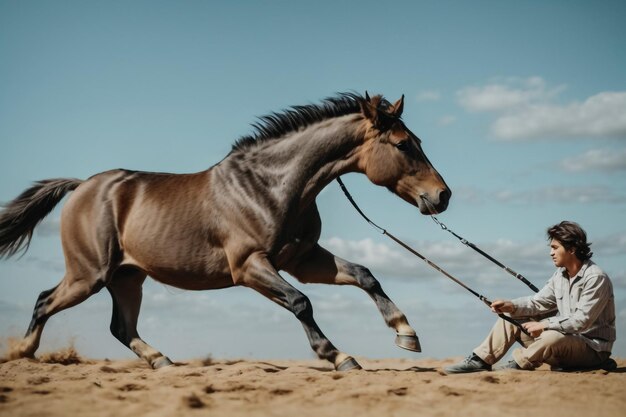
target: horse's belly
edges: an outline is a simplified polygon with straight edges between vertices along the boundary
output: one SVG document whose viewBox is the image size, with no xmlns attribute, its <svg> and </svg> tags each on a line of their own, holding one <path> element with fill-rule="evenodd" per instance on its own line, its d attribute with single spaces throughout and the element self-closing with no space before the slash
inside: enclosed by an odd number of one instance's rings
<svg viewBox="0 0 626 417">
<path fill-rule="evenodd" d="M 200 290 L 229 287 L 233 285 L 229 264 L 222 249 L 208 247 L 199 243 L 195 246 L 186 246 L 185 250 L 175 244 L 167 249 L 154 242 L 146 242 L 146 246 L 125 249 L 123 264 L 134 266 L 143 270 L 151 277 L 158 281 L 178 288 L 192 290 Z"/>
<path fill-rule="evenodd" d="M 192 273 L 176 272 L 178 273 L 162 273 L 160 270 L 155 272 L 149 272 L 148 275 L 157 281 L 177 288 L 188 290 L 205 290 L 227 288 L 234 285 L 231 274 L 215 273 L 209 276 L 207 275 L 196 275 Z"/>
</svg>

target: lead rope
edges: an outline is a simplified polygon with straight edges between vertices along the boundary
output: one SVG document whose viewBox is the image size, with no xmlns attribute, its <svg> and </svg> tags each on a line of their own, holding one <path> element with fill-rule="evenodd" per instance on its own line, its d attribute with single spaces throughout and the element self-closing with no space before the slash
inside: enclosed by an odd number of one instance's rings
<svg viewBox="0 0 626 417">
<path fill-rule="evenodd" d="M 521 281 L 525 284 L 532 290 L 536 293 L 540 290 L 530 282 L 522 275 L 513 270 L 500 262 L 482 250 L 471 242 L 460 236 L 453 231 L 440 221 L 432 214 L 431 217 L 435 223 L 441 227 L 441 229 L 447 231 L 457 238 L 460 242 L 474 250 L 492 262 L 497 265 L 516 278 Z"/>
<path fill-rule="evenodd" d="M 385 229 L 379 226 L 368 218 L 356 203 L 340 178 L 341 177 L 337 177 L 337 181 L 349 201 L 361 216 L 372 226 L 378 230 L 381 234 L 385 235 L 404 248 L 427 263 L 430 266 L 458 284 L 474 295 L 486 305 L 491 308 L 492 302 L 484 296 L 473 290 L 456 278 L 415 250 L 390 233 Z M 498 316 L 504 320 L 516 326 L 524 333 L 530 337 L 530 334 L 523 327 L 520 323 L 509 317 L 499 312 Z"/>
</svg>

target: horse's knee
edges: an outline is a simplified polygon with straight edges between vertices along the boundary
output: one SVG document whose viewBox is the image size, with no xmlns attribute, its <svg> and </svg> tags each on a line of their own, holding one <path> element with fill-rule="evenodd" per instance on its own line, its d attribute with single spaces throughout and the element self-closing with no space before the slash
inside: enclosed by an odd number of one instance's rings
<svg viewBox="0 0 626 417">
<path fill-rule="evenodd" d="M 298 293 L 293 295 L 289 297 L 289 304 L 294 315 L 300 320 L 306 320 L 312 318 L 313 312 L 312 305 L 308 297 L 303 294 L 298 292 Z"/>
<path fill-rule="evenodd" d="M 381 287 L 379 282 L 373 275 L 369 269 L 361 265 L 355 264 L 351 264 L 348 268 L 348 273 L 353 276 L 358 283 L 360 287 L 369 292 L 379 290 Z"/>
</svg>

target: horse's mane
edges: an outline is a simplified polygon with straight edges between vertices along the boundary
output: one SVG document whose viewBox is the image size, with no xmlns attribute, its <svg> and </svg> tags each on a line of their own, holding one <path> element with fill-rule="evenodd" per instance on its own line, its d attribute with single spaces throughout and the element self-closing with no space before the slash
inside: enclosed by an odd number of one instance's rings
<svg viewBox="0 0 626 417">
<path fill-rule="evenodd" d="M 259 121 L 253 124 L 255 131 L 253 134 L 239 138 L 232 147 L 232 151 L 244 150 L 255 144 L 272 139 L 276 139 L 288 133 L 293 132 L 310 125 L 327 119 L 346 115 L 359 112 L 360 108 L 359 102 L 365 98 L 355 93 L 339 93 L 337 96 L 324 99 L 320 104 L 313 104 L 298 106 L 294 106 L 280 112 L 274 112 L 265 116 L 259 117 Z"/>
</svg>

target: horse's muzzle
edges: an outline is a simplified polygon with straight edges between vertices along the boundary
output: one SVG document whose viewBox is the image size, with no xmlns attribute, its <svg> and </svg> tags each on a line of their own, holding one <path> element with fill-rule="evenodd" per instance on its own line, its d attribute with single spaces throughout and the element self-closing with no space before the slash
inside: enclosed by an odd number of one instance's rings
<svg viewBox="0 0 626 417">
<path fill-rule="evenodd" d="M 421 204 L 418 203 L 420 210 L 423 214 L 428 214 L 433 215 L 438 214 L 446 210 L 448 206 L 451 195 L 452 194 L 449 188 L 444 189 L 439 191 L 438 195 L 434 198 L 430 196 L 426 193 L 422 193 L 420 196 Z"/>
</svg>

